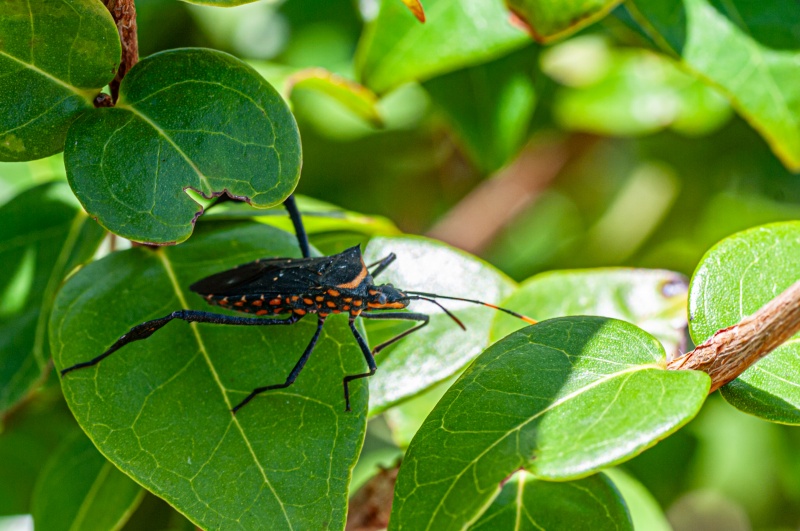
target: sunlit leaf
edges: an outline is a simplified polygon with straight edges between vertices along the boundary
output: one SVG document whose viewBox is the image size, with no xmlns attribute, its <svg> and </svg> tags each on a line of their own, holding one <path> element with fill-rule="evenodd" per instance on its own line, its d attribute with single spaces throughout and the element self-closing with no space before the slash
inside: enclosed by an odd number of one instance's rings
<svg viewBox="0 0 800 531">
<path fill-rule="evenodd" d="M 524 471 L 518 471 L 502 487 L 497 497 L 475 523 L 469 526 L 470 531 L 491 531 L 505 529 L 519 531 L 538 531 L 543 529 L 584 530 L 588 531 L 601 530 L 618 531 L 634 529 L 624 501 L 612 482 L 602 473 L 587 478 L 569 482 L 551 482 L 538 480 L 532 475 Z"/>
<path fill-rule="evenodd" d="M 678 2 L 667 0 L 631 0 L 625 4 L 633 16 L 664 50 L 678 58 L 683 66 L 704 80 L 718 87 L 727 95 L 738 112 L 763 136 L 787 167 L 794 170 L 800 169 L 800 74 L 796 66 L 800 56 L 797 34 L 797 22 L 800 18 L 800 3 L 777 0 L 755 2 L 744 0 L 732 0 L 724 3 L 707 0 L 682 0 Z"/>
<path fill-rule="evenodd" d="M 283 382 L 307 345 L 317 325 L 311 317 L 291 326 L 240 327 L 208 324 L 192 325 L 177 320 L 146 340 L 130 344 L 96 366 L 68 373 L 62 380 L 65 396 L 79 423 L 106 457 L 139 483 L 166 500 L 202 528 L 297 529 L 339 528 L 344 524 L 349 476 L 362 445 L 368 396 L 365 379 L 351 383 L 354 412 L 345 413 L 342 391 L 342 375 L 364 372 L 365 362 L 343 315 L 330 317 L 310 361 L 292 387 L 259 396 L 233 416 L 230 410 L 255 387 Z M 50 328 L 56 366 L 60 369 L 99 355 L 132 326 L 182 308 L 212 310 L 187 286 L 206 276 L 261 257 L 299 255 L 295 236 L 261 225 L 212 223 L 185 244 L 152 250 L 141 247 L 113 254 L 84 268 L 67 282 L 58 297 Z"/>
<path fill-rule="evenodd" d="M 695 343 L 700 344 L 720 329 L 736 324 L 744 317 L 755 312 L 800 278 L 800 221 L 767 225 L 742 232 L 723 240 L 709 251 L 698 266 L 690 285 L 690 332 Z M 800 425 L 800 335 L 796 335 L 746 371 L 735 380 L 721 389 L 721 393 L 731 404 L 745 412 L 776 422 Z"/>
<path fill-rule="evenodd" d="M 320 68 L 302 70 L 290 76 L 287 81 L 288 86 L 287 91 L 291 94 L 296 90 L 315 90 L 327 95 L 340 103 L 355 114 L 376 127 L 382 127 L 384 123 L 377 106 L 377 97 L 373 92 L 359 84 Z"/>
<path fill-rule="evenodd" d="M 118 529 L 126 522 L 141 500 L 144 492 L 140 486 L 105 459 L 83 433 L 78 432 L 66 439 L 50 457 L 37 481 L 32 502 L 32 511 L 35 527 L 52 531 L 68 531 L 78 529 L 85 531 L 105 531 Z"/>
<path fill-rule="evenodd" d="M 506 0 L 506 4 L 527 28 L 535 39 L 540 42 L 548 42 L 562 38 L 575 32 L 584 27 L 589 25 L 602 18 L 623 0 L 584 0 L 578 1 L 552 0 Z"/>
<path fill-rule="evenodd" d="M 97 109 L 83 114 L 70 129 L 64 156 L 70 184 L 87 211 L 109 230 L 132 240 L 159 243 L 182 241 L 189 237 L 201 207 L 183 191 L 189 187 L 208 197 L 226 191 L 231 195 L 246 199 L 256 207 L 268 207 L 281 202 L 296 187 L 301 165 L 301 149 L 297 126 L 285 102 L 271 86 L 250 67 L 230 55 L 206 49 L 179 49 L 155 54 L 138 63 L 124 78 L 117 107 Z"/>
<path fill-rule="evenodd" d="M 460 528 L 473 519 L 481 507 L 494 497 L 505 477 L 522 467 L 541 478 L 565 480 L 587 476 L 600 469 L 630 459 L 692 419 L 706 398 L 710 383 L 708 376 L 702 372 L 665 370 L 665 353 L 657 340 L 632 324 L 600 317 L 569 317 L 549 320 L 514 333 L 488 348 L 447 392 L 412 441 L 400 471 L 395 494 L 391 529 L 418 529 L 423 521 L 428 529 Z"/>
<path fill-rule="evenodd" d="M 105 233 L 96 223 L 87 217 L 65 183 L 50 183 L 24 192 L 0 208 L 0 260 L 4 270 L 0 277 L 0 414 L 15 405 L 29 393 L 43 377 L 51 354 L 47 334 L 47 325 L 55 295 L 65 276 L 76 266 L 90 259 L 99 245 Z"/>
<path fill-rule="evenodd" d="M 431 314 L 430 324 L 378 355 L 378 371 L 370 380 L 370 414 L 375 414 L 404 399 L 412 396 L 453 375 L 465 366 L 489 344 L 489 332 L 494 310 L 481 306 L 462 302 L 441 300 L 442 304 L 455 314 L 466 325 L 466 332 L 432 303 L 417 300 L 410 305 L 411 311 Z M 398 259 L 376 279 L 376 284 L 390 283 L 402 290 L 413 290 L 459 297 L 479 298 L 485 302 L 496 303 L 511 294 L 516 285 L 503 274 L 477 258 L 438 242 L 418 237 L 377 237 L 370 241 L 365 254 L 366 263 L 374 262 L 394 252 Z M 392 327 L 391 332 L 378 335 L 373 332 L 387 321 L 369 322 L 370 340 L 373 346 L 409 326 Z"/>
<path fill-rule="evenodd" d="M 0 95 L 0 159 L 6 161 L 22 161 L 40 158 L 63 151 L 68 127 L 81 112 L 92 108 L 92 100 L 115 75 L 120 61 L 121 49 L 117 29 L 110 14 L 101 2 L 94 0 L 4 0 L 0 5 Z"/>
<path fill-rule="evenodd" d="M 426 0 L 425 6 L 427 23 L 419 24 L 405 6 L 396 0 L 383 0 L 379 15 L 362 39 L 358 53 L 358 68 L 362 82 L 377 92 L 384 92 L 408 81 L 428 79 L 437 75 L 490 60 L 524 45 L 530 39 L 525 33 L 511 25 L 508 19 L 508 13 L 498 0 Z"/>
</svg>

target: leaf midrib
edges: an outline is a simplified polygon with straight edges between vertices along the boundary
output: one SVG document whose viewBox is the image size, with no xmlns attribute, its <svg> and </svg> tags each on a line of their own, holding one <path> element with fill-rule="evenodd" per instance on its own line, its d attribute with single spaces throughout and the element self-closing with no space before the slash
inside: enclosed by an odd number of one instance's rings
<svg viewBox="0 0 800 531">
<path fill-rule="evenodd" d="M 232 422 L 236 427 L 262 476 L 264 482 L 270 490 L 280 507 L 290 530 L 294 529 L 283 502 L 267 477 L 265 469 L 258 459 L 250 441 L 236 416 L 232 415 Z M 210 358 L 196 323 L 192 322 L 190 326 L 198 345 L 199 350 L 205 361 L 228 409 L 232 411 L 232 405 L 227 395 L 226 390 Z M 156 253 L 167 274 L 169 280 L 180 303 L 184 309 L 189 307 L 171 264 L 165 252 Z"/>
<path fill-rule="evenodd" d="M 91 104 L 92 100 L 91 96 L 92 92 L 88 89 L 84 90 L 62 80 L 30 63 L 25 62 L 14 56 L 0 50 L 0 55 L 8 58 L 16 62 L 26 68 L 33 71 L 54 83 L 59 85 L 84 98 L 87 102 Z"/>
</svg>

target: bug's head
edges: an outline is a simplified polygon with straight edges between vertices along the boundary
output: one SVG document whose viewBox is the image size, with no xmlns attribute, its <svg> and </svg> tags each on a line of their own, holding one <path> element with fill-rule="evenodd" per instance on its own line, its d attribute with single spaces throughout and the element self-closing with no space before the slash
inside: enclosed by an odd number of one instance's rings
<svg viewBox="0 0 800 531">
<path fill-rule="evenodd" d="M 402 309 L 407 307 L 409 303 L 409 297 L 403 292 L 397 289 L 390 284 L 376 286 L 371 286 L 368 291 L 369 297 L 367 300 L 367 306 L 371 309 Z"/>
</svg>

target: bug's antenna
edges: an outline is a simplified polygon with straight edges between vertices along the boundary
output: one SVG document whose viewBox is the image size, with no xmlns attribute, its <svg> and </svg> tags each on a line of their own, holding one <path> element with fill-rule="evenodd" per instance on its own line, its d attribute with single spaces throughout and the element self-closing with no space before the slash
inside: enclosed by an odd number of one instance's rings
<svg viewBox="0 0 800 531">
<path fill-rule="evenodd" d="M 504 312 L 531 324 L 537 324 L 537 321 L 531 318 L 508 309 L 504 308 L 482 301 L 457 297 L 447 296 L 422 292 L 406 291 L 407 294 L 417 296 L 420 298 L 426 297 L 431 299 L 424 299 L 433 302 L 432 298 L 436 298 L 461 301 L 482 305 Z M 439 306 L 443 308 L 440 304 Z"/>
<path fill-rule="evenodd" d="M 439 307 L 452 319 L 464 330 L 466 331 L 466 328 L 462 321 L 448 310 L 448 309 L 438 302 L 432 299 L 420 296 L 415 296 L 413 297 L 409 297 L 409 299 L 416 300 L 424 300 L 433 303 Z"/>
</svg>

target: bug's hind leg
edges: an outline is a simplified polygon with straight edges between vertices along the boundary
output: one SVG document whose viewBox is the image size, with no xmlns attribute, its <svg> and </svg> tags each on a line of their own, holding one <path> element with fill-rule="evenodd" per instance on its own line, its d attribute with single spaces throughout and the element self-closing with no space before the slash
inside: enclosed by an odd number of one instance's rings
<svg viewBox="0 0 800 531">
<path fill-rule="evenodd" d="M 309 344 L 283 384 L 279 384 L 256 388 L 248 396 L 232 409 L 232 413 L 234 414 L 245 405 L 258 395 L 267 391 L 286 388 L 293 384 L 309 358 L 316 345 L 326 318 L 319 317 L 318 321 L 317 328 Z"/>
<path fill-rule="evenodd" d="M 304 258 L 310 257 L 310 249 L 308 237 L 303 224 L 301 215 L 298 209 L 294 195 L 291 195 L 285 199 L 283 204 L 288 212 L 295 230 L 296 235 L 300 249 Z"/>
<path fill-rule="evenodd" d="M 289 325 L 298 321 L 300 317 L 294 314 L 287 318 L 283 319 L 251 318 L 231 316 L 207 312 L 188 310 L 178 310 L 164 317 L 142 323 L 133 327 L 125 334 L 120 337 L 108 350 L 89 361 L 76 364 L 61 370 L 61 377 L 72 371 L 95 365 L 124 346 L 132 342 L 145 339 L 174 319 L 178 319 L 190 322 L 197 322 L 219 324 L 260 326 L 275 325 Z"/>
<path fill-rule="evenodd" d="M 368 345 L 356 328 L 354 322 L 355 318 L 351 317 L 349 321 L 350 328 L 360 347 L 369 368 L 369 372 L 350 375 L 346 375 L 343 380 L 344 394 L 346 405 L 346 411 L 351 411 L 349 387 L 349 382 L 354 380 L 371 376 L 377 371 L 377 365 Z"/>
</svg>

